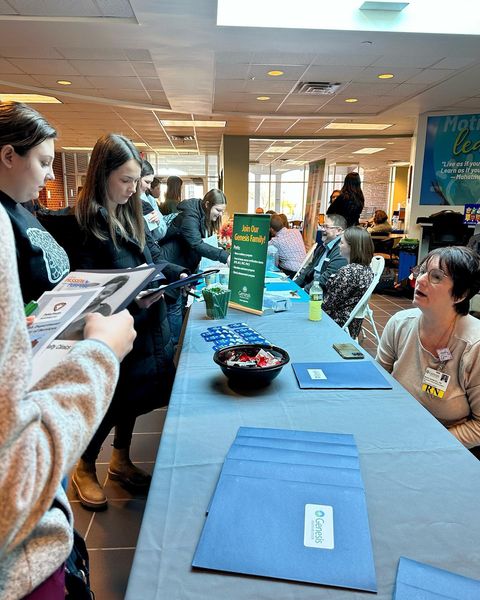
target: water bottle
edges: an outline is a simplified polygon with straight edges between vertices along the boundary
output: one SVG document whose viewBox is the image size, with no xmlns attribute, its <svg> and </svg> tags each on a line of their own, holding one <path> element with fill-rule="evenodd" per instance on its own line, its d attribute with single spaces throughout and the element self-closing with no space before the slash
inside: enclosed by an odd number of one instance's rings
<svg viewBox="0 0 480 600">
<path fill-rule="evenodd" d="M 277 258 L 278 252 L 277 248 L 273 245 L 269 244 L 267 248 L 267 254 L 266 271 L 276 271 L 277 269 L 276 264 L 277 266 Z"/>
<path fill-rule="evenodd" d="M 309 320 L 314 321 L 320 321 L 322 317 L 322 313 L 323 291 L 321 286 L 319 282 L 319 276 L 316 275 L 309 292 Z"/>
</svg>

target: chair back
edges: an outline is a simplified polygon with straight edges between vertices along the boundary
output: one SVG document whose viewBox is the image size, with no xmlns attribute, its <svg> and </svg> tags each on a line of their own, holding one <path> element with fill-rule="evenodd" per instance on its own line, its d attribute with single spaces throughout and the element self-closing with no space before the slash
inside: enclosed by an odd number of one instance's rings
<svg viewBox="0 0 480 600">
<path fill-rule="evenodd" d="M 297 279 L 299 274 L 304 267 L 309 263 L 318 244 L 314 243 L 307 253 L 303 261 L 298 270 L 295 274 L 292 279 L 294 281 Z"/>
<path fill-rule="evenodd" d="M 374 256 L 370 264 L 372 270 L 374 275 L 371 283 L 357 304 L 352 310 L 348 319 L 342 328 L 348 332 L 348 325 L 356 318 L 363 318 L 367 309 L 370 298 L 382 275 L 385 265 L 385 259 L 381 256 Z"/>
</svg>

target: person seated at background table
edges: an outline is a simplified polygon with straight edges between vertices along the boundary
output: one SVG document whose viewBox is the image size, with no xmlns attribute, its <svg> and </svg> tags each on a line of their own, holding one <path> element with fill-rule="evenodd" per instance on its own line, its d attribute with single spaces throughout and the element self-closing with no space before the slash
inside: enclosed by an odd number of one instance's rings
<svg viewBox="0 0 480 600">
<path fill-rule="evenodd" d="M 341 190 L 337 189 L 335 190 L 333 190 L 330 196 L 329 201 L 329 205 L 331 205 L 337 197 L 341 194 Z"/>
<path fill-rule="evenodd" d="M 415 308 L 401 311 L 392 316 L 385 328 L 378 348 L 376 360 L 394 377 L 467 448 L 480 447 L 480 321 L 468 314 L 470 299 L 480 290 L 480 257 L 467 247 L 453 246 L 432 250 L 413 272 L 416 279 L 413 303 Z"/>
<path fill-rule="evenodd" d="M 316 271 L 320 273 L 319 283 L 324 289 L 326 282 L 332 274 L 336 273 L 339 269 L 347 264 L 347 260 L 341 255 L 339 246 L 340 242 L 340 236 L 346 228 L 346 220 L 342 215 L 331 214 L 326 216 L 324 224 L 321 225 L 322 237 L 323 243 L 317 246 L 310 260 L 301 270 L 297 277 L 293 278 L 296 284 L 305 289 L 308 293 L 314 279 L 314 275 Z"/>
<path fill-rule="evenodd" d="M 255 214 L 264 214 L 264 209 L 261 207 L 257 207 L 255 210 Z"/>
<path fill-rule="evenodd" d="M 271 238 L 269 242 L 269 246 L 273 246 L 277 248 L 278 254 L 278 267 L 291 278 L 296 273 L 304 261 L 306 254 L 304 242 L 301 233 L 298 229 L 290 229 L 285 227 L 283 220 L 280 215 L 275 214 L 271 216 L 270 225 L 270 230 Z"/>
<path fill-rule="evenodd" d="M 392 226 L 388 221 L 388 215 L 382 210 L 376 210 L 374 214 L 371 222 L 369 222 L 367 229 L 368 232 L 373 235 L 386 235 L 390 234 L 392 230 Z"/>
<path fill-rule="evenodd" d="M 290 229 L 290 224 L 287 216 L 283 213 L 279 213 L 278 215 L 282 221 L 284 226 L 286 229 Z"/>
<path fill-rule="evenodd" d="M 331 276 L 326 282 L 323 309 L 329 316 L 341 326 L 347 321 L 352 311 L 372 282 L 374 275 L 370 266 L 374 251 L 373 243 L 370 236 L 366 230 L 360 227 L 355 226 L 346 229 L 341 236 L 339 247 L 341 255 L 347 260 L 348 264 L 340 268 L 336 274 Z M 356 339 L 359 335 L 363 319 L 359 318 L 353 320 L 348 327 L 351 337 Z"/>
<path fill-rule="evenodd" d="M 346 175 L 341 192 L 335 199 L 328 208 L 326 214 L 337 214 L 342 215 L 346 220 L 348 228 L 359 224 L 360 215 L 364 208 L 365 201 L 361 186 L 360 175 L 356 172 L 351 172 Z"/>
</svg>

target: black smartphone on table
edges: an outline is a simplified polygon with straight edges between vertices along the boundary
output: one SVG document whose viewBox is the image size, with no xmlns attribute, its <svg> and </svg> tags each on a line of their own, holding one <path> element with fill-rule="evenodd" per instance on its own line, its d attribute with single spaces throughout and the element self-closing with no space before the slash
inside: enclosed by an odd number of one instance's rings
<svg viewBox="0 0 480 600">
<path fill-rule="evenodd" d="M 347 359 L 360 359 L 364 358 L 364 354 L 352 343 L 334 343 L 333 348 L 339 353 L 342 358 Z"/>
</svg>

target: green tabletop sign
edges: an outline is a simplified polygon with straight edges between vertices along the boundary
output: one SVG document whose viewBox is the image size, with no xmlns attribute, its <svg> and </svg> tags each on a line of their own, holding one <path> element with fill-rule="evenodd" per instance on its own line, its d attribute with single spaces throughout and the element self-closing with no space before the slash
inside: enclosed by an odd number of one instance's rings
<svg viewBox="0 0 480 600">
<path fill-rule="evenodd" d="M 268 242 L 269 238 L 270 216 L 266 215 L 234 214 L 234 218 L 229 279 L 229 287 L 231 291 L 231 300 L 228 306 L 257 314 L 262 314 L 263 295 Z"/>
</svg>

